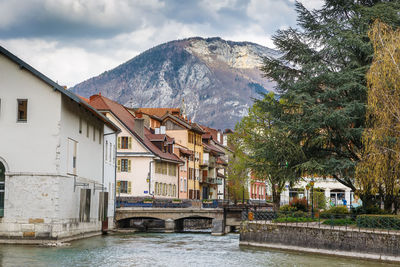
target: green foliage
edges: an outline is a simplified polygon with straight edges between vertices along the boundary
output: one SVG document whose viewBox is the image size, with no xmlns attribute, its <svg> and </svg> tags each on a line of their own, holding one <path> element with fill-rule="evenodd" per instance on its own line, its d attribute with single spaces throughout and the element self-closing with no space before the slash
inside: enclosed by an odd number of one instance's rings
<svg viewBox="0 0 400 267">
<path fill-rule="evenodd" d="M 280 206 L 279 210 L 281 211 L 279 212 L 289 213 L 287 212 L 292 212 L 296 211 L 296 208 L 291 206 L 287 204 L 286 205 Z"/>
<path fill-rule="evenodd" d="M 374 195 L 379 194 L 383 199 L 385 209 L 391 211 L 393 204 L 400 195 L 400 187 L 398 182 L 400 178 L 400 141 L 399 137 L 400 123 L 400 53 L 399 49 L 400 35 L 400 30 L 395 31 L 389 26 L 377 20 L 370 29 L 369 36 L 372 41 L 375 53 L 373 62 L 367 75 L 368 85 L 368 102 L 367 121 L 369 128 L 365 130 L 362 139 L 364 146 L 361 163 L 357 167 L 356 179 L 360 189 L 360 194 L 365 195 Z M 369 206 L 370 202 L 365 204 Z"/>
<path fill-rule="evenodd" d="M 325 196 L 325 193 L 323 192 L 314 191 L 313 196 L 314 203 L 314 207 L 318 209 L 326 209 L 327 204 L 327 200 Z"/>
<path fill-rule="evenodd" d="M 235 145 L 235 150 L 234 155 L 238 154 L 239 162 L 231 166 L 234 170 L 236 164 L 240 170 L 248 168 L 251 172 L 251 175 L 259 180 L 267 180 L 272 187 L 272 194 L 275 207 L 278 208 L 280 203 L 280 194 L 283 190 L 286 183 L 297 181 L 300 173 L 297 168 L 297 164 L 300 163 L 304 156 L 300 148 L 299 144 L 290 139 L 287 131 L 282 129 L 276 128 L 272 120 L 277 114 L 281 113 L 281 103 L 276 98 L 273 93 L 265 94 L 263 99 L 259 101 L 249 110 L 249 114 L 238 123 L 235 128 L 235 133 L 230 137 Z M 261 108 L 268 105 L 269 109 Z"/>
<path fill-rule="evenodd" d="M 378 228 L 383 229 L 400 230 L 400 216 L 396 215 L 359 215 L 356 220 L 357 224 L 358 227 L 367 228 Z"/>
<path fill-rule="evenodd" d="M 337 207 L 333 207 L 328 210 L 324 211 L 320 213 L 320 218 L 330 218 L 332 217 L 345 215 L 349 214 L 347 207 L 343 206 L 335 206 Z"/>
<path fill-rule="evenodd" d="M 292 223 L 299 222 L 297 223 L 308 222 L 312 222 L 317 220 L 310 217 L 281 217 L 274 220 L 274 222 L 280 223 L 284 223 L 289 222 L 287 223 Z"/>
<path fill-rule="evenodd" d="M 301 144 L 301 150 L 304 155 L 303 161 L 295 166 L 305 175 L 314 174 L 333 177 L 345 185 L 355 190 L 354 179 L 355 167 L 359 161 L 363 145 L 361 139 L 365 124 L 365 119 L 367 96 L 367 82 L 365 77 L 373 57 L 373 48 L 367 33 L 370 25 L 376 17 L 397 28 L 400 24 L 398 13 L 400 9 L 400 2 L 380 0 L 372 1 L 362 1 L 354 0 L 342 1 L 326 0 L 324 5 L 320 10 L 309 11 L 298 1 L 296 7 L 298 15 L 298 27 L 279 31 L 273 36 L 274 44 L 282 52 L 279 58 L 266 58 L 262 69 L 266 77 L 276 82 L 281 104 L 279 111 L 269 102 L 259 104 L 262 110 L 274 110 L 272 120 L 276 129 L 287 133 L 287 137 L 292 143 Z"/>
<path fill-rule="evenodd" d="M 292 201 L 290 201 L 289 205 L 297 211 L 302 211 L 306 212 L 307 210 L 307 202 L 306 198 L 293 198 Z"/>
<path fill-rule="evenodd" d="M 324 221 L 323 224 L 334 226 L 342 226 L 355 224 L 355 221 L 349 218 L 342 218 L 340 219 L 329 219 Z"/>
</svg>

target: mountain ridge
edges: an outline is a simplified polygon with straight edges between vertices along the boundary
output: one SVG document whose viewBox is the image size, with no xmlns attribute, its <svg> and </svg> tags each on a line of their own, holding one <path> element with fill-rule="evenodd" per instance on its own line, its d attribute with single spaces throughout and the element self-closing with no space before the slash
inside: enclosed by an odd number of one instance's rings
<svg viewBox="0 0 400 267">
<path fill-rule="evenodd" d="M 129 107 L 180 107 L 184 98 L 187 114 L 192 120 L 211 127 L 221 129 L 234 127 L 235 123 L 243 117 L 252 103 L 252 98 L 258 97 L 260 93 L 273 90 L 273 84 L 262 77 L 260 67 L 264 56 L 278 57 L 278 51 L 250 42 L 242 42 L 228 41 L 218 37 L 203 38 L 199 37 L 191 37 L 161 44 L 151 48 L 114 68 L 80 83 L 71 88 L 72 91 L 86 97 L 99 92 L 103 95 Z"/>
</svg>

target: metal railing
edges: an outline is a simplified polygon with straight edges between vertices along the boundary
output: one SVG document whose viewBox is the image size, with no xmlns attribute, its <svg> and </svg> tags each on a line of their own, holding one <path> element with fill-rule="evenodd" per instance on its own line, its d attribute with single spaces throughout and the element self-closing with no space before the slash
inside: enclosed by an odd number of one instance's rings
<svg viewBox="0 0 400 267">
<path fill-rule="evenodd" d="M 400 234 L 400 216 L 396 215 L 382 215 L 378 214 L 374 215 L 364 214 L 359 215 L 350 213 L 346 214 L 341 214 L 317 213 L 313 214 L 309 212 L 295 211 L 297 212 L 278 212 L 263 210 L 258 210 L 253 208 L 249 208 L 242 211 L 242 221 L 252 221 L 257 223 L 278 224 L 291 225 L 316 228 L 327 228 L 348 231 L 380 232 L 385 232 L 395 234 Z"/>
</svg>

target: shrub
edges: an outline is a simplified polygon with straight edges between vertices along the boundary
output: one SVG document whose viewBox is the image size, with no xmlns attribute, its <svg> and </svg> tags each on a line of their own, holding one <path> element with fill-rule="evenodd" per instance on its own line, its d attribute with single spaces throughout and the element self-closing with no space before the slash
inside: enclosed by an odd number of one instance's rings
<svg viewBox="0 0 400 267">
<path fill-rule="evenodd" d="M 282 223 L 289 222 L 287 223 L 291 223 L 300 222 L 298 223 L 306 222 L 310 222 L 315 221 L 315 219 L 304 217 L 299 217 L 301 218 L 295 217 L 281 217 L 276 219 L 275 218 L 274 222 Z"/>
<path fill-rule="evenodd" d="M 335 206 L 337 207 L 333 207 L 328 210 L 324 211 L 320 213 L 320 218 L 324 218 L 339 217 L 345 217 L 343 216 L 349 214 L 349 212 L 346 206 Z"/>
<path fill-rule="evenodd" d="M 294 208 L 295 208 L 296 211 L 300 210 L 303 211 L 307 211 L 307 202 L 306 198 L 300 198 L 302 199 L 297 198 L 293 198 L 292 201 L 290 201 L 289 205 Z"/>
<path fill-rule="evenodd" d="M 286 204 L 287 205 L 282 205 L 279 210 L 282 212 L 286 213 L 291 212 L 297 211 L 295 210 L 297 209 L 291 206 Z"/>
<path fill-rule="evenodd" d="M 292 213 L 292 217 L 299 218 L 304 217 L 308 217 L 306 212 L 299 210 L 300 211 L 296 211 Z"/>
<path fill-rule="evenodd" d="M 324 221 L 323 224 L 329 225 L 340 226 L 348 225 L 353 224 L 356 222 L 349 218 L 345 218 L 343 219 L 329 219 Z"/>
<path fill-rule="evenodd" d="M 356 220 L 357 224 L 358 227 L 369 228 L 376 228 L 385 229 L 400 230 L 400 216 L 396 215 L 359 215 Z"/>
</svg>

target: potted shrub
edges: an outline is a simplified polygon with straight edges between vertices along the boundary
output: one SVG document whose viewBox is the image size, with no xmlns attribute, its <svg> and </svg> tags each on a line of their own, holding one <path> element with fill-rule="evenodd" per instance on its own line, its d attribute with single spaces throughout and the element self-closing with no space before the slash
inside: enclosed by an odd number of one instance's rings
<svg viewBox="0 0 400 267">
<path fill-rule="evenodd" d="M 147 198 L 143 200 L 143 203 L 147 204 L 152 203 L 153 203 L 153 199 L 149 198 Z"/>
<path fill-rule="evenodd" d="M 172 203 L 179 204 L 177 203 L 182 203 L 182 200 L 180 199 L 174 199 L 173 198 Z"/>
</svg>

